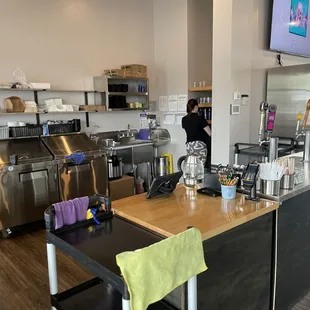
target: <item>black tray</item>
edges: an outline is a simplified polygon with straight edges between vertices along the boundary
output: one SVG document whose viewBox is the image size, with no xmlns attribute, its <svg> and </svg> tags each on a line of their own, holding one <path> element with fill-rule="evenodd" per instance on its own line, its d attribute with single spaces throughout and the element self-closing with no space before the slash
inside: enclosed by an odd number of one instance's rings
<svg viewBox="0 0 310 310">
<path fill-rule="evenodd" d="M 10 127 L 10 137 L 24 137 L 35 136 L 39 136 L 43 134 L 43 132 L 42 125 L 26 125 L 28 126 Z"/>
<path fill-rule="evenodd" d="M 49 133 L 50 134 L 55 134 L 70 133 L 74 132 L 74 124 L 72 123 L 67 123 L 63 124 L 52 124 L 48 125 Z"/>
</svg>

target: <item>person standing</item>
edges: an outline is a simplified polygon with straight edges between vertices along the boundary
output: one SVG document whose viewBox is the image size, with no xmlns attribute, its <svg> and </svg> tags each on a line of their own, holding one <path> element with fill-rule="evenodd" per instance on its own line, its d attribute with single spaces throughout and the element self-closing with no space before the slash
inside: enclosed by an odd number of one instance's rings
<svg viewBox="0 0 310 310">
<path fill-rule="evenodd" d="M 182 128 L 185 130 L 187 138 L 186 143 L 186 147 L 187 155 L 191 155 L 194 154 L 199 155 L 204 163 L 208 161 L 207 165 L 210 165 L 211 139 L 211 128 L 207 122 L 203 117 L 198 114 L 198 110 L 199 108 L 197 100 L 193 99 L 190 99 L 187 104 L 187 115 L 182 118 Z"/>
</svg>

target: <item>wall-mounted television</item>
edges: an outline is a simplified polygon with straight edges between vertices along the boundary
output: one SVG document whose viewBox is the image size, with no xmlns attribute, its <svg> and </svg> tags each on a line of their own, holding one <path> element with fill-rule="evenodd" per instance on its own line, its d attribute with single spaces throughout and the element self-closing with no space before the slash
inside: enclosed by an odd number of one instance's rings
<svg viewBox="0 0 310 310">
<path fill-rule="evenodd" d="M 273 4 L 270 49 L 276 51 L 301 56 L 310 57 L 310 24 L 308 19 L 310 10 L 310 0 L 274 0 Z"/>
</svg>

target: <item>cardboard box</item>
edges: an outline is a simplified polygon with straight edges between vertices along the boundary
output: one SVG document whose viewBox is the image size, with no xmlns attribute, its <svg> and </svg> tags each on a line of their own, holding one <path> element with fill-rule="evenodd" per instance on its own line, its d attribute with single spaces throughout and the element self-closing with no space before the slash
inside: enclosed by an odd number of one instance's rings
<svg viewBox="0 0 310 310">
<path fill-rule="evenodd" d="M 132 196 L 135 194 L 134 187 L 134 179 L 133 177 L 124 175 L 121 179 L 118 179 L 109 181 L 109 194 L 112 200 L 116 200 Z"/>
<path fill-rule="evenodd" d="M 79 108 L 80 111 L 89 112 L 102 112 L 106 110 L 106 109 L 105 105 L 80 105 Z"/>
</svg>

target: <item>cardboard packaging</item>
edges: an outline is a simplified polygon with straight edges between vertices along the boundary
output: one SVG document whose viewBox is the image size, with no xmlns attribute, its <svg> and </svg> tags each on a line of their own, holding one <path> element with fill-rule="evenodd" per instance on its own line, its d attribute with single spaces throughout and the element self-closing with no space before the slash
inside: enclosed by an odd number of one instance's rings
<svg viewBox="0 0 310 310">
<path fill-rule="evenodd" d="M 121 179 L 111 180 L 109 182 L 109 191 L 112 201 L 132 196 L 135 194 L 134 187 L 134 179 L 133 177 L 124 175 Z"/>
</svg>

